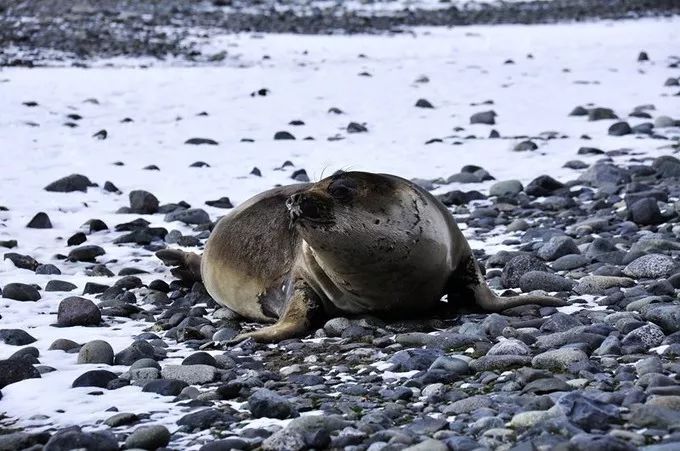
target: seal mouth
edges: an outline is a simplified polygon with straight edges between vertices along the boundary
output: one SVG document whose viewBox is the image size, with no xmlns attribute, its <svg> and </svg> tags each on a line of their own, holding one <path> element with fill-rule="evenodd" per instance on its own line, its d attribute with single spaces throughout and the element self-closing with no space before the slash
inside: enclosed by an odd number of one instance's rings
<svg viewBox="0 0 680 451">
<path fill-rule="evenodd" d="M 302 194 L 294 194 L 286 200 L 286 206 L 289 212 L 291 227 L 300 222 L 307 222 L 317 224 L 329 224 L 333 223 L 332 217 L 328 213 L 327 209 L 317 200 L 311 198 L 311 196 L 306 196 Z"/>
</svg>

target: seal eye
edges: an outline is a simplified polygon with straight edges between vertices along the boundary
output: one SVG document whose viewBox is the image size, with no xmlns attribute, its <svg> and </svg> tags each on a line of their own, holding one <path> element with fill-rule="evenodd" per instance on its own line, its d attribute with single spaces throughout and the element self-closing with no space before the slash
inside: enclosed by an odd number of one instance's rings
<svg viewBox="0 0 680 451">
<path fill-rule="evenodd" d="M 354 192 L 354 184 L 348 181 L 339 180 L 334 182 L 328 187 L 328 191 L 331 196 L 336 199 L 342 201 L 346 201 L 350 200 Z"/>
</svg>

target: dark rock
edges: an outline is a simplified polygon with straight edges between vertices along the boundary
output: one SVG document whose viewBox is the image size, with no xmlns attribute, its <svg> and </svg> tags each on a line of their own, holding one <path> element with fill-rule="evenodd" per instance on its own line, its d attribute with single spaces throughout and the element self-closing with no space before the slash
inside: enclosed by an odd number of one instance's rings
<svg viewBox="0 0 680 451">
<path fill-rule="evenodd" d="M 45 451 L 66 451 L 75 450 L 100 451 L 119 451 L 118 441 L 111 432 L 106 431 L 87 433 L 82 432 L 79 427 L 76 426 L 56 432 L 49 440 L 43 449 Z"/>
<path fill-rule="evenodd" d="M 112 372 L 104 370 L 92 370 L 84 373 L 75 380 L 72 385 L 73 388 L 80 387 L 93 387 L 106 388 L 109 382 L 117 378 L 116 374 Z"/>
<path fill-rule="evenodd" d="M 618 122 L 611 125 L 608 130 L 608 134 L 614 136 L 621 136 L 631 134 L 632 130 L 630 126 L 627 122 Z"/>
<path fill-rule="evenodd" d="M 49 280 L 45 287 L 45 292 L 64 291 L 71 291 L 76 289 L 77 287 L 76 285 L 66 281 L 56 280 Z"/>
<path fill-rule="evenodd" d="M 274 140 L 295 140 L 295 136 L 290 133 L 291 132 L 285 131 L 277 131 L 274 136 Z"/>
<path fill-rule="evenodd" d="M 28 362 L 22 359 L 10 359 L 8 360 L 0 360 L 0 389 L 1 389 L 10 384 L 30 378 L 41 378 L 40 374 L 36 368 Z"/>
<path fill-rule="evenodd" d="M 67 240 L 67 245 L 70 246 L 76 246 L 81 244 L 85 242 L 87 239 L 86 235 L 82 232 L 78 232 L 73 235 Z"/>
<path fill-rule="evenodd" d="M 589 110 L 588 113 L 588 120 L 593 121 L 611 119 L 618 119 L 618 116 L 614 113 L 612 109 L 606 108 L 597 107 Z"/>
<path fill-rule="evenodd" d="M 25 302 L 29 301 L 32 302 L 38 301 L 41 297 L 40 293 L 34 286 L 21 283 L 10 283 L 5 285 L 2 291 L 2 297 L 5 298 Z"/>
<path fill-rule="evenodd" d="M 75 248 L 70 251 L 68 255 L 68 259 L 72 261 L 86 262 L 95 263 L 96 257 L 106 254 L 103 248 L 99 246 L 95 245 L 86 245 Z"/>
<path fill-rule="evenodd" d="M 166 427 L 161 425 L 152 425 L 150 426 L 142 426 L 136 429 L 133 433 L 129 435 L 125 442 L 126 449 L 141 449 L 154 450 L 165 447 L 169 444 L 171 436 L 170 433 Z"/>
<path fill-rule="evenodd" d="M 60 302 L 58 309 L 57 324 L 64 327 L 79 326 L 95 326 L 100 324 L 101 320 L 101 313 L 98 307 L 91 301 L 87 299 L 78 297 L 68 297 Z"/>
<path fill-rule="evenodd" d="M 434 107 L 428 100 L 421 98 L 422 99 L 418 99 L 415 105 L 416 107 L 423 108 L 434 108 Z"/>
<path fill-rule="evenodd" d="M 478 124 L 495 125 L 495 117 L 498 115 L 492 110 L 488 111 L 480 112 L 473 114 L 470 118 L 470 124 Z"/>
<path fill-rule="evenodd" d="M 143 214 L 152 214 L 157 212 L 159 207 L 159 201 L 152 193 L 141 190 L 134 190 L 129 193 L 130 206 L 130 210 L 132 213 Z"/>
<path fill-rule="evenodd" d="M 175 396 L 179 395 L 184 388 L 189 385 L 185 382 L 176 380 L 160 379 L 152 380 L 146 383 L 143 387 L 142 391 L 156 393 L 163 396 Z"/>
<path fill-rule="evenodd" d="M 538 147 L 533 141 L 527 140 L 521 142 L 514 146 L 513 150 L 516 151 L 532 151 L 538 149 Z"/>
<path fill-rule="evenodd" d="M 210 223 L 210 218 L 208 214 L 205 210 L 196 208 L 189 208 L 191 209 L 181 210 L 175 211 L 167 214 L 164 219 L 167 222 L 179 221 L 188 224 L 198 225 L 203 224 Z"/>
<path fill-rule="evenodd" d="M 26 332 L 20 329 L 0 329 L 0 341 L 3 341 L 6 345 L 23 346 L 33 343 L 37 340 Z"/>
<path fill-rule="evenodd" d="M 659 224 L 665 221 L 665 219 L 662 215 L 658 206 L 656 199 L 650 197 L 651 198 L 640 199 L 628 207 L 628 218 L 637 224 L 644 225 L 654 225 Z"/>
<path fill-rule="evenodd" d="M 585 430 L 590 431 L 594 429 L 607 430 L 613 425 L 621 422 L 621 416 L 617 407 L 613 405 L 588 397 L 579 392 L 572 392 L 562 396 L 556 404 L 569 419 L 573 423 Z"/>
<path fill-rule="evenodd" d="M 26 269 L 33 271 L 38 267 L 39 263 L 32 257 L 28 255 L 24 255 L 16 253 L 4 253 L 4 259 L 12 261 L 12 262 L 17 268 Z"/>
<path fill-rule="evenodd" d="M 518 255 L 510 260 L 504 267 L 501 277 L 501 283 L 506 288 L 514 288 L 519 286 L 520 279 L 526 272 L 535 271 L 548 272 L 548 268 L 542 261 L 535 257 L 528 255 Z"/>
<path fill-rule="evenodd" d="M 263 417 L 283 419 L 290 418 L 298 415 L 292 404 L 287 400 L 278 394 L 267 389 L 262 388 L 255 391 L 248 399 L 248 407 L 254 417 L 259 418 Z"/>
<path fill-rule="evenodd" d="M 222 198 L 216 200 L 210 201 L 205 201 L 206 205 L 211 206 L 217 208 L 229 209 L 233 208 L 233 205 L 228 197 L 220 197 Z"/>
<path fill-rule="evenodd" d="M 192 145 L 218 145 L 218 142 L 212 139 L 206 138 L 191 138 L 187 140 L 186 139 L 185 144 Z"/>
<path fill-rule="evenodd" d="M 225 411 L 218 409 L 210 408 L 187 414 L 177 421 L 177 424 L 190 431 L 203 430 L 213 427 L 217 427 L 229 424 L 235 421 L 234 417 Z"/>
<path fill-rule="evenodd" d="M 60 192 L 64 193 L 78 191 L 86 192 L 88 187 L 97 186 L 89 180 L 86 176 L 78 174 L 72 174 L 51 183 L 44 188 L 46 191 L 53 192 Z"/>
<path fill-rule="evenodd" d="M 368 130 L 366 126 L 365 125 L 354 122 L 350 122 L 347 127 L 347 132 L 350 133 L 361 133 L 368 132 Z"/>
<path fill-rule="evenodd" d="M 47 214 L 43 212 L 40 212 L 35 215 L 27 225 L 26 228 L 43 229 L 50 229 L 53 227 L 50 219 Z"/>
<path fill-rule="evenodd" d="M 558 181 L 547 175 L 542 175 L 531 181 L 526 187 L 525 192 L 526 194 L 537 197 L 548 196 L 563 188 L 564 188 L 564 184 Z"/>
</svg>

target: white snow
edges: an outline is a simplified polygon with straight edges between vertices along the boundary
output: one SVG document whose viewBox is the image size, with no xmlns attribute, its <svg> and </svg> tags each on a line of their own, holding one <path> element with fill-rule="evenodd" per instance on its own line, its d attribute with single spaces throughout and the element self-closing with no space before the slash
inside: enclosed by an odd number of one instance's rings
<svg viewBox="0 0 680 451">
<path fill-rule="evenodd" d="M 564 181 L 577 177 L 577 172 L 561 167 L 583 145 L 605 149 L 632 148 L 643 158 L 669 153 L 668 141 L 607 136 L 609 121 L 589 122 L 584 118 L 566 117 L 575 105 L 610 106 L 623 118 L 637 105 L 654 103 L 653 115 L 679 115 L 674 89 L 662 87 L 666 78 L 680 74 L 666 66 L 680 41 L 680 18 L 532 26 L 486 26 L 416 29 L 412 35 L 384 36 L 350 36 L 236 35 L 220 36 L 202 44 L 213 51 L 226 50 L 236 59 L 214 67 L 184 67 L 166 62 L 141 70 L 135 60 L 119 60 L 116 67 L 17 69 L 0 70 L 0 204 L 10 209 L 0 213 L 0 240 L 18 239 L 19 247 L 1 252 L 19 252 L 59 266 L 63 276 L 39 276 L 0 261 L 0 287 L 12 281 L 44 285 L 53 278 L 75 282 L 78 295 L 87 281 L 112 284 L 108 279 L 84 276 L 85 264 L 54 260 L 54 254 L 69 252 L 64 241 L 90 218 L 101 218 L 111 227 L 139 216 L 114 214 L 117 209 L 128 204 L 127 193 L 136 188 L 151 191 L 164 203 L 184 200 L 209 212 L 214 219 L 227 211 L 205 206 L 204 201 L 227 196 L 236 204 L 276 184 L 290 183 L 291 170 L 275 171 L 287 159 L 316 179 L 340 169 L 379 171 L 420 178 L 448 177 L 467 164 L 480 164 L 498 179 L 518 179 L 525 183 L 544 173 Z M 2 388 L 1 410 L 20 426 L 45 428 L 77 424 L 94 426 L 112 413 L 104 410 L 114 405 L 121 411 L 154 412 L 153 421 L 171 426 L 184 412 L 164 398 L 129 387 L 95 396 L 85 394 L 96 389 L 70 389 L 71 382 L 80 374 L 97 366 L 75 364 L 77 355 L 46 350 L 55 338 L 69 338 L 82 343 L 95 339 L 106 339 L 118 353 L 151 324 L 107 319 L 115 328 L 54 328 L 56 308 L 67 293 L 42 293 L 43 299 L 33 304 L 0 299 L 0 328 L 23 328 L 36 337 L 41 361 L 58 371 Z M 101 244 L 108 253 L 99 259 L 115 272 L 131 265 L 148 271 L 143 281 L 172 277 L 147 250 L 110 244 L 115 234 L 99 233 L 88 236 L 88 244 Z M 101 186 L 109 179 L 126 194 L 119 196 L 92 187 L 87 193 L 47 193 L 43 189 L 48 183 L 72 173 L 82 173 Z M 540 141 L 536 152 L 513 153 L 514 139 L 457 139 L 472 134 L 485 138 L 493 127 L 504 136 L 533 135 L 552 130 L 569 138 Z M 490 109 L 497 111 L 497 126 L 469 125 L 470 114 Z M 55 227 L 49 231 L 24 228 L 38 210 L 48 213 Z M 452 184 L 438 190 L 487 190 L 492 182 L 468 185 Z M 218 146 L 189 146 L 182 143 L 193 136 L 218 140 Z M 158 214 L 146 218 L 154 225 L 191 231 L 178 223 L 166 224 Z M 349 121 L 367 123 L 368 133 L 346 134 Z M 82 114 L 78 128 L 63 127 L 67 113 Z M 294 141 L 273 141 L 273 134 L 286 129 L 299 138 Z M 430 110 L 413 107 L 418 98 L 428 98 L 437 108 Z M 2 344 L 0 358 L 6 358 L 19 348 Z M 91 136 L 100 129 L 107 129 L 110 138 L 100 141 Z M 651 62 L 637 63 L 638 51 L 648 51 Z M 180 345 L 171 356 L 179 359 L 190 351 Z M 188 168 L 197 159 L 209 163 L 211 168 Z M 255 165 L 262 170 L 262 178 L 247 175 Z M 271 93 L 263 97 L 249 94 L 264 87 Z M 340 107 L 346 114 L 328 114 L 329 107 Z M 293 119 L 305 120 L 302 127 L 286 125 Z M 445 138 L 444 143 L 423 144 L 434 137 Z M 148 164 L 158 164 L 160 171 L 142 170 Z M 21 104 L 34 99 L 39 105 L 31 109 Z M 415 83 L 422 74 L 430 78 L 430 83 Z M 490 244 L 499 250 L 503 235 Z M 135 119 L 132 124 L 119 123 L 125 116 Z M 599 157 L 578 157 L 592 164 Z M 494 105 L 470 105 L 492 99 Z M 408 375 L 385 372 L 384 377 Z M 240 142 L 241 138 L 253 138 L 254 143 Z M 632 126 L 644 120 L 629 118 Z M 84 102 L 95 97 L 99 104 Z M 343 140 L 327 140 L 341 134 Z M 122 373 L 123 367 L 107 368 Z"/>
</svg>

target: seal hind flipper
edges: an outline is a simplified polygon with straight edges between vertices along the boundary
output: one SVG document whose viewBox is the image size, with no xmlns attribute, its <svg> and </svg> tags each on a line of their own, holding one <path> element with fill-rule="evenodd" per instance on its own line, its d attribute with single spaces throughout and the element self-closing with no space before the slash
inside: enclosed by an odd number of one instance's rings
<svg viewBox="0 0 680 451">
<path fill-rule="evenodd" d="M 497 296 L 488 286 L 475 259 L 472 255 L 468 255 L 460 264 L 455 272 L 451 276 L 447 285 L 447 297 L 451 300 L 455 300 L 456 307 L 463 307 L 463 310 L 475 310 L 472 304 L 487 312 L 497 312 L 523 305 L 535 305 L 559 307 L 569 305 L 566 301 L 555 297 L 530 295 L 503 297 Z"/>
<path fill-rule="evenodd" d="M 237 343 L 246 339 L 251 338 L 258 342 L 267 343 L 271 343 L 301 336 L 309 332 L 322 310 L 322 305 L 319 297 L 305 281 L 299 279 L 295 284 L 292 294 L 286 305 L 283 313 L 275 324 L 261 328 L 255 331 L 241 334 L 235 337 L 230 343 Z"/>
<path fill-rule="evenodd" d="M 167 266 L 172 266 L 171 273 L 185 283 L 201 282 L 201 274 L 201 258 L 198 254 L 186 252 L 176 249 L 164 249 L 156 252 L 156 256 Z"/>
</svg>

